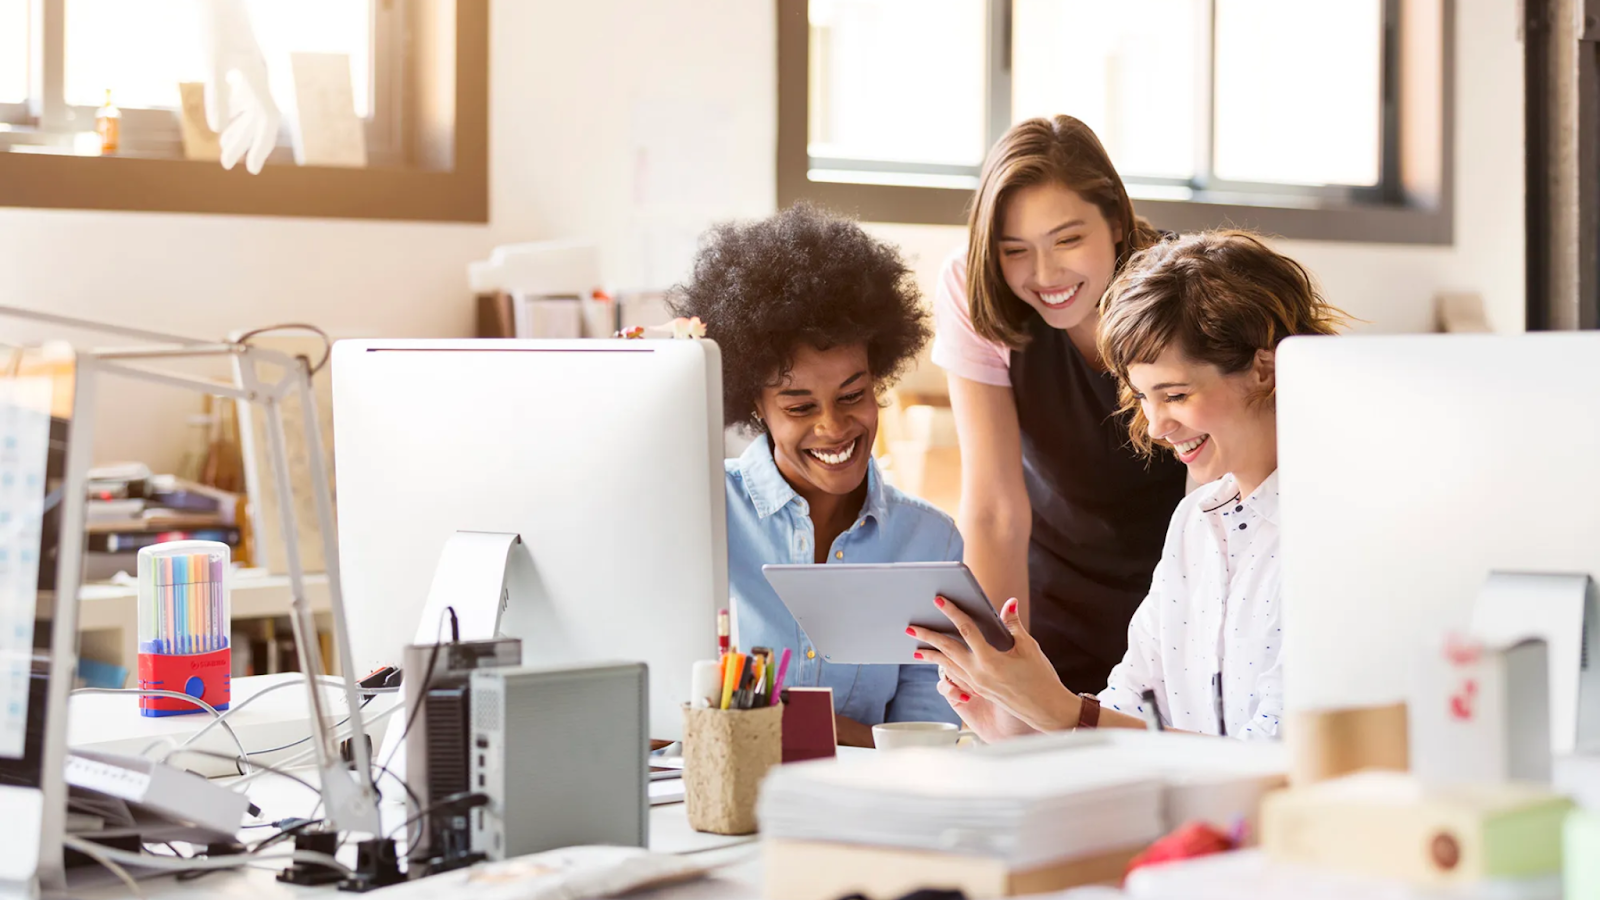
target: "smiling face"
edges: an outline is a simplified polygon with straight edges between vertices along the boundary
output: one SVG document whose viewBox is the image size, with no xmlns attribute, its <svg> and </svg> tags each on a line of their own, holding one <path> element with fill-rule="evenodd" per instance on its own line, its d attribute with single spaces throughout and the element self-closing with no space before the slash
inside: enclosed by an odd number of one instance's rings
<svg viewBox="0 0 1600 900">
<path fill-rule="evenodd" d="M 767 426 L 779 470 L 800 495 L 809 499 L 817 494 L 847 495 L 863 486 L 878 423 L 878 407 L 865 344 L 854 344 L 821 351 L 807 345 L 797 348 L 788 375 L 763 389 L 756 410 Z"/>
<path fill-rule="evenodd" d="M 1274 357 L 1270 351 L 1258 351 L 1253 365 L 1241 373 L 1225 374 L 1215 365 L 1195 361 L 1170 344 L 1153 363 L 1129 365 L 1127 375 L 1149 424 L 1149 435 L 1176 455 L 1197 483 L 1207 483 L 1233 472 L 1246 496 L 1277 468 L 1275 415 L 1272 403 L 1264 399 L 1274 386 Z"/>
<path fill-rule="evenodd" d="M 1005 201 L 996 246 L 1003 277 L 1011 291 L 1035 310 L 1050 327 L 1071 331 L 1087 328 L 1091 333 L 1098 320 L 1097 304 L 1116 271 L 1117 244 L 1122 240 L 1121 228 L 1109 223 L 1099 208 L 1074 191 L 1055 184 L 1040 184 L 1019 189 Z"/>
</svg>

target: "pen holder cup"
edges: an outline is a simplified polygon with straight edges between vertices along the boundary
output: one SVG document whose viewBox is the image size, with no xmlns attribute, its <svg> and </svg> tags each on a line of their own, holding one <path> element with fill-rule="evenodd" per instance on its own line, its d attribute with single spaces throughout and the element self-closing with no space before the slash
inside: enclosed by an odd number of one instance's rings
<svg viewBox="0 0 1600 900">
<path fill-rule="evenodd" d="M 756 806 L 759 787 L 768 770 L 782 762 L 782 704 L 749 710 L 696 709 L 684 706 L 684 785 L 688 822 L 697 831 L 728 835 L 752 834 L 757 831 Z"/>
</svg>

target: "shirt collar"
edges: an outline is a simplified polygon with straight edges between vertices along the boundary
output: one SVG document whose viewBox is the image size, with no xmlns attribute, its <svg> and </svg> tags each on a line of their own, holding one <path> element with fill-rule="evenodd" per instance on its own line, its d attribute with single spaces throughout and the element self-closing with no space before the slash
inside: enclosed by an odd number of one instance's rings
<svg viewBox="0 0 1600 900">
<path fill-rule="evenodd" d="M 1219 480 L 1201 488 L 1202 494 L 1199 504 L 1202 511 L 1215 514 L 1233 511 L 1236 506 L 1250 506 L 1255 512 L 1274 524 L 1278 524 L 1279 496 L 1278 473 L 1275 469 L 1255 490 L 1248 498 L 1241 498 L 1238 482 L 1233 474 L 1229 473 Z"/>
<path fill-rule="evenodd" d="M 804 501 L 782 475 L 773 456 L 769 437 L 761 433 L 740 456 L 739 465 L 745 488 L 759 517 L 765 519 L 792 502 L 800 501 L 804 508 Z M 887 495 L 876 461 L 868 457 L 867 495 L 861 515 L 881 522 L 887 511 Z"/>
</svg>

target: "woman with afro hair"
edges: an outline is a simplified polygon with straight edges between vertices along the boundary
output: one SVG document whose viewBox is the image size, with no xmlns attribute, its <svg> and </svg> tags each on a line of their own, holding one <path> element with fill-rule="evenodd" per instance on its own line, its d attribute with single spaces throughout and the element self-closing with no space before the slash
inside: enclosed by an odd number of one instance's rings
<svg viewBox="0 0 1600 900">
<path fill-rule="evenodd" d="M 719 225 L 703 238 L 690 282 L 675 289 L 671 303 L 677 316 L 697 316 L 722 352 L 725 421 L 753 432 L 757 438 L 739 458 L 725 461 L 730 587 L 742 645 L 792 649 L 787 685 L 827 687 L 833 692 L 840 744 L 872 746 L 871 725 L 890 721 L 959 721 L 937 690 L 939 674 L 932 665 L 859 666 L 824 663 L 761 572 L 764 564 L 873 563 L 962 560 L 963 542 L 950 517 L 885 483 L 871 454 L 878 427 L 880 399 L 931 336 L 914 278 L 895 248 L 871 238 L 856 223 L 801 204 L 762 221 Z"/>
</svg>

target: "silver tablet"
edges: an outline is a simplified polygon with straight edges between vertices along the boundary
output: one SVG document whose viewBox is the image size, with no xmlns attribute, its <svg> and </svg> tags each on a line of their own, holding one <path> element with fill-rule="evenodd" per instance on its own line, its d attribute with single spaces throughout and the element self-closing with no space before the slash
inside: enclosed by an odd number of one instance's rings
<svg viewBox="0 0 1600 900">
<path fill-rule="evenodd" d="M 927 646 L 904 633 L 909 624 L 954 635 L 954 626 L 935 608 L 934 597 L 943 596 L 972 617 L 991 646 L 1009 651 L 1014 641 L 968 568 L 961 562 L 922 562 L 916 563 L 858 564 L 764 565 L 763 573 L 825 661 L 844 664 L 914 664 L 913 652 Z"/>
</svg>

